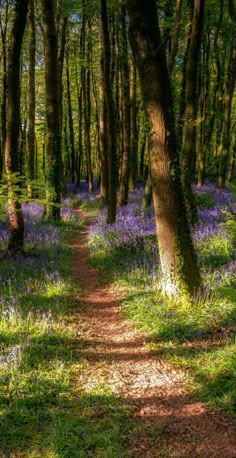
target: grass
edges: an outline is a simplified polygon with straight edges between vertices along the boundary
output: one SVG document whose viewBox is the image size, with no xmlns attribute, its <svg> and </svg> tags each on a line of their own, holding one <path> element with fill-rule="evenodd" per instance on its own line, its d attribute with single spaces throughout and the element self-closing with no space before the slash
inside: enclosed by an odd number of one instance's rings
<svg viewBox="0 0 236 458">
<path fill-rule="evenodd" d="M 126 440 L 128 424 L 126 420 L 129 413 L 125 404 L 120 404 L 100 375 L 95 373 L 95 381 L 93 385 L 84 387 L 81 381 L 88 371 L 88 363 L 86 359 L 86 340 L 78 336 L 82 331 L 83 325 L 79 319 L 76 297 L 79 287 L 71 277 L 71 250 L 67 245 L 67 241 L 80 226 L 78 222 L 60 223 L 58 228 L 60 235 L 60 242 L 56 244 L 37 248 L 37 255 L 23 259 L 9 260 L 1 260 L 0 338 L 0 456 L 9 457 L 34 458 L 38 457 L 51 458 L 80 458 L 95 457 L 110 458 L 124 456 L 123 448 Z"/>
<path fill-rule="evenodd" d="M 212 408 L 226 410 L 231 416 L 236 416 L 236 304 L 235 275 L 233 271 L 227 274 L 223 271 L 232 260 L 235 250 L 235 224 L 230 217 L 225 225 L 228 236 L 220 235 L 209 237 L 198 244 L 199 255 L 203 271 L 204 280 L 212 287 L 211 291 L 191 303 L 185 299 L 177 301 L 165 299 L 158 289 L 158 271 L 151 272 L 144 262 L 142 266 L 138 260 L 147 258 L 147 253 L 142 252 L 138 246 L 137 251 L 123 247 L 115 247 L 107 249 L 103 241 L 102 235 L 96 235 L 97 239 L 91 234 L 90 241 L 90 253 L 91 261 L 113 284 L 123 299 L 123 311 L 133 325 L 149 336 L 148 348 L 153 354 L 187 370 L 191 378 L 192 389 L 197 399 L 206 402 Z M 201 199 L 208 208 L 213 202 L 211 196 L 204 195 Z M 215 280 L 220 276 L 221 286 Z M 223 269 L 218 273 L 217 268 Z"/>
</svg>

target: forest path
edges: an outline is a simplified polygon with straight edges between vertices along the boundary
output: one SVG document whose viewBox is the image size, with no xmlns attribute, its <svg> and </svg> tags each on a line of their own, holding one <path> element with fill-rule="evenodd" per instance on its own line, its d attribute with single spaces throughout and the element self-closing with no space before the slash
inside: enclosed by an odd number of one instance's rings
<svg viewBox="0 0 236 458">
<path fill-rule="evenodd" d="M 70 245 L 74 252 L 72 269 L 74 278 L 79 282 L 81 289 L 79 297 L 79 313 L 84 326 L 77 331 L 87 343 L 83 351 L 83 357 L 88 361 L 88 372 L 79 375 L 79 384 L 85 388 L 96 385 L 98 376 L 102 377 L 111 388 L 116 397 L 130 407 L 129 421 L 132 425 L 132 430 L 124 457 L 144 457 L 148 458 L 161 457 L 208 457 L 231 458 L 236 457 L 236 429 L 231 423 L 212 412 L 208 412 L 203 404 L 194 402 L 187 389 L 187 379 L 185 374 L 152 355 L 145 348 L 146 338 L 132 328 L 126 320 L 121 315 L 119 301 L 109 285 L 105 284 L 96 269 L 89 264 L 88 239 L 88 226 L 91 222 L 87 214 L 81 213 L 87 224 L 82 230 L 78 232 Z"/>
</svg>

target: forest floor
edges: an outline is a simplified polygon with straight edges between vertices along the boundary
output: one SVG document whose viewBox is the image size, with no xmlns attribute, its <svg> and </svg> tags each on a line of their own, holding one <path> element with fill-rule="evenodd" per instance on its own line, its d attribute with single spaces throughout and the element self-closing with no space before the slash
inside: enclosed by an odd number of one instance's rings
<svg viewBox="0 0 236 458">
<path fill-rule="evenodd" d="M 82 215 L 86 222 L 84 228 L 77 232 L 70 246 L 73 250 L 73 276 L 80 286 L 78 302 L 79 316 L 82 323 L 78 330 L 78 336 L 86 343 L 81 351 L 86 362 L 86 371 L 78 371 L 78 384 L 84 392 L 94 390 L 102 379 L 116 400 L 114 415 L 120 414 L 120 433 L 117 437 L 121 444 L 120 452 L 99 452 L 101 457 L 171 457 L 225 457 L 230 458 L 236 457 L 236 427 L 232 420 L 214 411 L 208 411 L 204 403 L 194 400 L 187 373 L 149 352 L 147 346 L 150 337 L 134 329 L 121 313 L 119 298 L 112 288 L 89 262 L 88 237 L 88 227 L 91 221 L 84 211 Z M 99 423 L 106 412 L 99 402 L 93 419 L 94 423 Z M 93 454 L 80 456 L 97 456 L 95 450 Z M 104 428 L 104 438 L 107 432 Z"/>
</svg>

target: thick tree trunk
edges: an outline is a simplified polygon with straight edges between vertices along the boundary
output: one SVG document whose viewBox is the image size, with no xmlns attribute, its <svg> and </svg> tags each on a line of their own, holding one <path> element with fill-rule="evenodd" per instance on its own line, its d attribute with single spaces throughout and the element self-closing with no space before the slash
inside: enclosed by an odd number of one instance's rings
<svg viewBox="0 0 236 458">
<path fill-rule="evenodd" d="M 35 15 L 34 0 L 29 0 L 29 27 L 30 31 L 29 52 L 29 72 L 28 95 L 29 106 L 28 109 L 28 115 L 27 138 L 28 162 L 28 197 L 31 198 L 33 197 L 33 183 L 32 183 L 35 178 L 35 109 L 36 105 L 35 90 L 35 68 L 36 60 L 35 56 L 36 50 L 36 42 L 35 19 Z"/>
<path fill-rule="evenodd" d="M 45 62 L 46 105 L 47 115 L 47 142 L 46 165 L 47 198 L 48 202 L 46 212 L 46 216 L 49 220 L 56 221 L 60 219 L 61 187 L 61 135 L 59 111 L 58 84 L 58 57 L 57 38 L 54 13 L 54 0 L 41 0 L 42 7 L 44 34 Z"/>
<path fill-rule="evenodd" d="M 16 191 L 16 185 L 21 186 L 17 179 L 17 174 L 19 171 L 19 143 L 20 121 L 20 60 L 22 44 L 25 29 L 28 6 L 28 0 L 17 0 L 15 4 L 15 15 L 10 40 L 7 75 L 8 91 L 7 122 L 5 153 L 5 163 L 8 185 L 8 209 L 10 224 L 10 235 L 8 243 L 8 251 L 11 255 L 23 250 L 24 236 L 24 223 L 20 200 L 19 189 Z"/>
<path fill-rule="evenodd" d="M 151 0 L 145 3 L 141 0 L 127 0 L 130 23 L 130 38 L 131 44 L 138 68 L 143 99 L 150 120 L 152 132 L 152 142 L 150 154 L 153 194 L 161 267 L 163 276 L 162 287 L 167 294 L 175 296 L 185 291 L 191 295 L 195 294 L 200 287 L 201 281 L 191 237 L 180 177 L 180 168 L 174 122 L 174 117 L 170 83 L 165 56 L 162 47 L 155 0 Z"/>
<path fill-rule="evenodd" d="M 108 27 L 107 5 L 106 0 L 101 0 L 101 14 L 102 36 L 102 44 L 104 51 L 104 80 L 105 96 L 107 119 L 107 146 L 108 168 L 108 208 L 107 223 L 114 223 L 116 219 L 116 202 L 117 204 L 116 185 L 117 179 L 116 172 L 117 168 L 116 159 L 116 144 L 115 121 L 114 103 L 112 91 L 110 69 L 111 62 L 110 45 L 110 41 Z"/>
</svg>

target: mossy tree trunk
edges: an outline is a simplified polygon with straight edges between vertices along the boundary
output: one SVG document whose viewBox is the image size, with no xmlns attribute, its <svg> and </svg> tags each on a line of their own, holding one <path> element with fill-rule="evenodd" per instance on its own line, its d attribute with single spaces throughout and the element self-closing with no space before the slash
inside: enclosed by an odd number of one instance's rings
<svg viewBox="0 0 236 458">
<path fill-rule="evenodd" d="M 108 19 L 107 4 L 106 0 L 101 0 L 100 5 L 102 40 L 102 44 L 104 51 L 104 64 L 103 68 L 104 74 L 104 81 L 105 97 L 107 121 L 107 148 L 108 170 L 108 207 L 107 224 L 114 223 L 116 219 L 116 207 L 117 201 L 116 188 L 117 176 L 116 172 L 117 168 L 116 160 L 116 145 L 115 122 L 115 116 L 113 95 L 112 90 L 110 69 L 111 67 L 111 62 L 110 41 L 108 25 Z"/>
<path fill-rule="evenodd" d="M 231 18 L 232 27 L 231 30 L 232 35 L 228 62 L 228 66 L 225 79 L 223 97 L 223 107 L 224 119 L 222 132 L 221 145 L 221 153 L 218 159 L 218 170 L 217 185 L 218 189 L 222 189 L 225 185 L 227 173 L 227 168 L 229 160 L 230 147 L 232 134 L 231 133 L 231 127 L 232 121 L 231 117 L 233 97 L 235 88 L 236 80 L 236 9 L 233 0 L 229 0 L 229 14 Z"/>
<path fill-rule="evenodd" d="M 20 200 L 20 183 L 16 176 L 19 174 L 19 144 L 20 122 L 20 61 L 22 45 L 25 30 L 28 6 L 28 0 L 17 0 L 15 4 L 13 25 L 10 38 L 9 45 L 8 65 L 7 74 L 8 97 L 7 112 L 7 122 L 5 152 L 5 163 L 8 185 L 8 209 L 10 224 L 10 234 L 8 244 L 8 250 L 9 254 L 13 254 L 23 251 L 24 237 L 24 222 Z"/>
<path fill-rule="evenodd" d="M 66 56 L 66 72 L 67 94 L 68 110 L 69 126 L 69 132 L 70 146 L 71 168 L 71 179 L 74 184 L 75 179 L 76 169 L 76 155 L 74 137 L 74 125 L 72 108 L 71 93 L 70 73 L 69 64 L 69 54 L 67 51 Z"/>
<path fill-rule="evenodd" d="M 145 106 L 150 119 L 152 140 L 150 156 L 153 195 L 161 266 L 163 279 L 162 284 L 163 291 L 172 296 L 176 296 L 184 291 L 191 295 L 195 295 L 201 284 L 201 280 L 193 245 L 186 210 L 180 175 L 180 166 L 174 122 L 174 117 L 170 83 L 165 56 L 162 47 L 155 0 L 151 0 L 147 3 L 140 0 L 128 0 L 127 5 L 130 22 L 130 41 L 137 65 L 139 73 L 142 94 Z"/>
<path fill-rule="evenodd" d="M 84 48 L 84 56 L 87 65 L 84 68 L 82 84 L 84 105 L 83 104 L 84 118 L 84 137 L 86 154 L 87 166 L 87 176 L 89 193 L 93 191 L 93 173 L 92 160 L 91 153 L 92 155 L 91 137 L 91 67 L 91 54 L 92 50 L 91 33 L 91 24 L 87 20 L 85 26 L 88 33 L 87 44 L 85 40 L 84 45 L 87 45 L 87 49 Z"/>
<path fill-rule="evenodd" d="M 6 2 L 4 14 L 4 19 L 0 15 L 0 27 L 2 50 L 2 90 L 1 113 L 1 131 L 0 154 L 0 179 L 2 176 L 4 165 L 4 156 L 6 137 L 7 110 L 7 30 L 9 18 L 9 6 L 8 2 Z"/>
<path fill-rule="evenodd" d="M 57 36 L 55 24 L 55 16 L 54 9 L 55 7 L 54 0 L 41 0 L 44 35 L 45 63 L 45 75 L 46 97 L 47 129 L 47 141 L 46 164 L 47 201 L 46 215 L 47 219 L 54 221 L 60 220 L 61 186 L 61 139 L 60 116 L 58 90 L 58 55 Z"/>
<path fill-rule="evenodd" d="M 121 163 L 121 168 L 120 183 L 118 203 L 119 206 L 127 205 L 128 201 L 129 182 L 130 172 L 130 161 L 131 139 L 131 127 L 130 104 L 130 78 L 129 69 L 128 46 L 127 34 L 126 17 L 126 11 L 123 6 L 121 9 L 121 48 L 120 53 L 122 90 L 121 90 L 123 110 L 123 147 Z"/>
<path fill-rule="evenodd" d="M 29 105 L 28 109 L 27 142 L 28 176 L 28 181 L 27 185 L 28 191 L 28 197 L 31 198 L 33 197 L 33 181 L 35 178 L 35 111 L 36 107 L 35 84 L 35 75 L 36 53 L 36 40 L 35 17 L 35 7 L 34 0 L 29 0 L 29 29 L 30 33 L 29 44 L 29 70 L 28 93 L 28 101 Z"/>
</svg>

